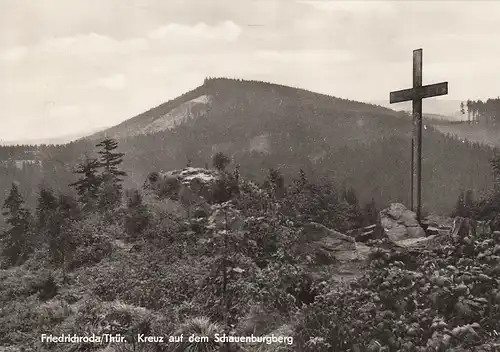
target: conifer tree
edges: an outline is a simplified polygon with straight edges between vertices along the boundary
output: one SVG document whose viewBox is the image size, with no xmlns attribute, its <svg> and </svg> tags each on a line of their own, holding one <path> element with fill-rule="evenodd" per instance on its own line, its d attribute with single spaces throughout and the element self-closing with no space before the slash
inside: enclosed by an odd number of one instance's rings
<svg viewBox="0 0 500 352">
<path fill-rule="evenodd" d="M 342 200 L 348 205 L 348 213 L 349 211 L 348 217 L 350 222 L 353 226 L 357 227 L 361 226 L 362 222 L 363 222 L 362 215 L 358 198 L 355 191 L 353 187 L 344 188 L 342 196 Z"/>
<path fill-rule="evenodd" d="M 227 166 L 231 161 L 229 157 L 223 153 L 221 152 L 219 152 L 215 154 L 213 158 L 213 165 L 219 172 L 223 172 Z"/>
<path fill-rule="evenodd" d="M 103 169 L 102 176 L 104 180 L 110 178 L 119 185 L 123 180 L 119 177 L 127 176 L 126 172 L 122 171 L 118 167 L 123 161 L 123 156 L 126 154 L 122 153 L 114 152 L 118 147 L 118 143 L 116 140 L 107 138 L 95 146 L 103 148 L 98 152 L 101 156 L 99 161 L 100 165 Z"/>
<path fill-rule="evenodd" d="M 308 181 L 305 173 L 303 169 L 300 169 L 299 172 L 299 179 L 294 181 L 295 185 L 295 191 L 297 192 L 301 192 L 303 189 L 308 183 Z"/>
<path fill-rule="evenodd" d="M 9 265 L 17 265 L 25 261 L 32 251 L 31 233 L 30 229 L 31 223 L 31 215 L 28 209 L 25 208 L 23 199 L 19 191 L 18 185 L 13 182 L 9 195 L 5 201 L 2 209 L 5 210 L 1 213 L 7 217 L 6 223 L 12 227 L 4 232 L 1 239 L 2 247 L 2 253 L 7 259 Z"/>
<path fill-rule="evenodd" d="M 233 176 L 237 183 L 238 181 L 239 183 L 240 175 L 240 165 L 238 164 L 233 171 Z"/>
<path fill-rule="evenodd" d="M 285 192 L 285 185 L 284 178 L 280 171 L 276 169 L 270 167 L 269 171 L 265 185 L 266 187 L 270 188 L 271 192 L 278 198 L 280 198 L 284 196 Z"/>
<path fill-rule="evenodd" d="M 44 228 L 46 225 L 51 213 L 57 209 L 58 205 L 58 199 L 54 196 L 53 191 L 49 188 L 43 186 L 40 190 L 39 195 L 38 202 L 36 210 L 37 224 L 37 228 L 40 229 Z"/>
<path fill-rule="evenodd" d="M 374 224 L 377 222 L 378 214 L 376 203 L 374 198 L 372 198 L 371 201 L 364 206 L 364 221 L 366 226 Z"/>
<path fill-rule="evenodd" d="M 121 163 L 122 165 L 124 153 L 114 152 L 118 147 L 118 142 L 109 138 L 104 140 L 95 146 L 103 148 L 98 152 L 101 156 L 99 162 L 99 166 L 103 169 L 101 175 L 102 182 L 100 191 L 99 204 L 101 208 L 111 208 L 121 201 L 123 177 L 127 175 L 125 172 L 118 168 Z"/>
<path fill-rule="evenodd" d="M 46 229 L 48 234 L 49 254 L 53 263 L 61 265 L 63 270 L 64 278 L 66 278 L 66 271 L 71 253 L 75 248 L 74 238 L 71 237 L 71 232 L 67 230 L 72 222 L 80 216 L 78 206 L 72 197 L 65 195 L 59 195 L 55 211 L 51 212 L 50 216 L 47 222 Z"/>
<path fill-rule="evenodd" d="M 102 182 L 101 178 L 98 174 L 98 169 L 100 165 L 99 161 L 93 158 L 90 158 L 87 156 L 85 161 L 77 166 L 79 167 L 73 173 L 83 175 L 79 180 L 69 185 L 75 188 L 80 199 L 84 203 L 97 199 L 99 188 Z"/>
</svg>

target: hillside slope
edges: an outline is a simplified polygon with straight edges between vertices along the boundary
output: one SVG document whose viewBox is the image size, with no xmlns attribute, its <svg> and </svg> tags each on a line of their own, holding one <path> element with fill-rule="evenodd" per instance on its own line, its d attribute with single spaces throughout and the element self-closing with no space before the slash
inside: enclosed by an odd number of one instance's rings
<svg viewBox="0 0 500 352">
<path fill-rule="evenodd" d="M 464 139 L 494 147 L 500 147 L 500 127 L 489 124 L 476 123 L 470 124 L 465 122 L 461 123 L 443 123 L 435 123 L 434 125 L 437 130 L 444 134 L 455 136 L 460 139 Z"/>
<path fill-rule="evenodd" d="M 200 117 L 222 124 L 226 122 L 239 122 L 243 123 L 250 118 L 252 124 L 257 126 L 259 121 L 268 120 L 275 115 L 293 114 L 307 119 L 312 122 L 328 114 L 331 124 L 341 117 L 347 118 L 346 114 L 355 113 L 367 118 L 375 114 L 387 116 L 397 115 L 394 111 L 374 105 L 357 102 L 333 97 L 300 89 L 274 84 L 255 81 L 247 81 L 219 78 L 215 79 L 206 79 L 203 85 L 177 98 L 160 105 L 104 131 L 91 135 L 90 139 L 99 139 L 106 135 L 115 138 L 123 138 L 170 130 L 182 122 L 187 123 Z M 282 120 L 275 123 L 290 123 L 295 121 Z M 311 115 L 316 115 L 313 120 Z"/>
<path fill-rule="evenodd" d="M 32 200 L 37 190 L 31 186 L 43 180 L 57 190 L 75 180 L 71 171 L 85 153 L 92 155 L 94 145 L 105 136 L 119 138 L 120 151 L 125 152 L 124 167 L 129 176 L 126 181 L 126 188 L 139 186 L 150 172 L 180 168 L 190 164 L 201 167 L 211 164 L 211 157 L 218 151 L 231 155 L 233 165 L 240 164 L 243 175 L 262 182 L 270 167 L 280 169 L 288 183 L 302 168 L 312 179 L 327 178 L 339 186 L 353 186 L 362 202 L 369 202 L 373 198 L 381 206 L 393 201 L 408 203 L 410 165 L 411 121 L 409 115 L 378 106 L 338 98 L 294 88 L 261 82 L 226 79 L 207 79 L 203 85 L 173 100 L 152 109 L 109 129 L 65 146 L 45 146 L 39 147 L 43 165 L 18 171 L 7 164 L 1 183 L 6 190 L 12 180 L 20 178 L 21 183 L 26 185 L 24 191 Z M 460 191 L 470 189 L 477 196 L 488 191 L 492 184 L 489 162 L 494 152 L 490 147 L 461 142 L 458 138 L 449 138 L 428 127 L 424 131 L 424 210 L 440 213 L 449 213 L 453 208 Z M 4 161 L 18 151 L 7 149 L 0 152 Z"/>
</svg>

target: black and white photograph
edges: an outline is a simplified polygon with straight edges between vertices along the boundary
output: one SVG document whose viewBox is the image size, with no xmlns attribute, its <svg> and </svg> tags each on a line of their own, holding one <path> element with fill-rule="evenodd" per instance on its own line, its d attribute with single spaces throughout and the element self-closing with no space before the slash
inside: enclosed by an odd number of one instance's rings
<svg viewBox="0 0 500 352">
<path fill-rule="evenodd" d="M 500 0 L 0 0 L 0 352 L 500 352 Z"/>
</svg>

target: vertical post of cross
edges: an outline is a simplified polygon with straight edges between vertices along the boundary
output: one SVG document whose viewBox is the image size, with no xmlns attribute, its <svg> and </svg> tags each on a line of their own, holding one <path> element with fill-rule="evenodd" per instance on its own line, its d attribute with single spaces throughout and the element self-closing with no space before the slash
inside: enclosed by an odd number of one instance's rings
<svg viewBox="0 0 500 352">
<path fill-rule="evenodd" d="M 411 143 L 411 166 L 410 185 L 410 207 L 411 211 L 414 211 L 414 148 L 414 136 L 412 136 Z"/>
<path fill-rule="evenodd" d="M 413 188 L 414 182 L 414 177 L 416 176 L 416 201 L 417 205 L 416 214 L 419 221 L 421 220 L 421 211 L 422 171 L 422 99 L 431 97 L 444 95 L 448 94 L 448 82 L 443 82 L 430 85 L 422 86 L 422 49 L 413 50 L 413 88 L 390 92 L 390 104 L 408 101 L 412 101 L 413 119 L 412 151 L 411 174 L 411 195 L 410 200 L 413 210 L 413 200 L 414 192 Z M 413 171 L 416 162 L 416 175 Z"/>
<path fill-rule="evenodd" d="M 416 194 L 417 200 L 416 198 L 417 207 L 416 211 L 417 219 L 421 220 L 421 207 L 422 165 L 422 98 L 416 97 L 413 100 L 413 111 L 414 133 L 416 141 Z M 413 87 L 415 90 L 422 86 L 422 49 L 417 49 L 413 51 Z"/>
</svg>

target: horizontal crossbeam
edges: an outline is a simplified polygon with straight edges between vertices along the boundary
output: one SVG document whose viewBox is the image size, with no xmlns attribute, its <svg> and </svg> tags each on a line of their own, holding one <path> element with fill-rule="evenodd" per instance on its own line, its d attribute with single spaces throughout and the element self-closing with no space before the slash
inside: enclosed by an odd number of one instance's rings
<svg viewBox="0 0 500 352">
<path fill-rule="evenodd" d="M 395 103 L 415 100 L 448 94 L 448 82 L 442 82 L 440 83 L 412 88 L 398 91 L 390 92 L 390 104 Z"/>
</svg>

